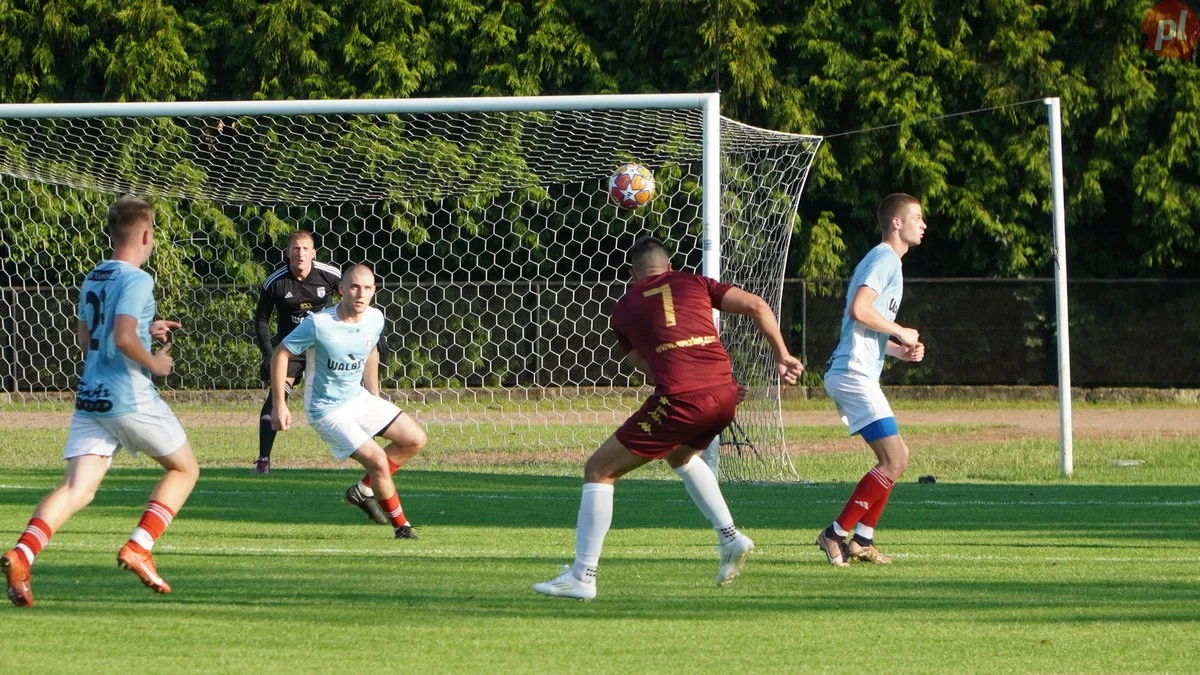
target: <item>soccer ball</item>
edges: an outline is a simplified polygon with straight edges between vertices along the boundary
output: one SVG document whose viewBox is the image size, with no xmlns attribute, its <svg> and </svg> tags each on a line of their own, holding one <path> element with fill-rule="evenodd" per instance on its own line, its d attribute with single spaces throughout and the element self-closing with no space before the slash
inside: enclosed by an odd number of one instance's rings
<svg viewBox="0 0 1200 675">
<path fill-rule="evenodd" d="M 652 172 L 644 166 L 634 163 L 628 163 L 621 166 L 611 177 L 609 181 L 609 194 L 612 200 L 621 206 L 628 209 L 636 209 L 649 203 L 656 194 L 656 187 Z"/>
</svg>

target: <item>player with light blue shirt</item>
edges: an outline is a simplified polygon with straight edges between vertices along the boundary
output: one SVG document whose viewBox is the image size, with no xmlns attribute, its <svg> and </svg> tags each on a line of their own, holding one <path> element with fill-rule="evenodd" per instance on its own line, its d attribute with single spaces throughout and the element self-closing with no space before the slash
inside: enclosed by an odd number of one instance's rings
<svg viewBox="0 0 1200 675">
<path fill-rule="evenodd" d="M 867 254 L 856 268 L 848 287 L 841 338 L 829 362 L 824 381 L 825 389 L 852 435 L 861 435 L 877 456 L 878 462 L 860 481 L 837 519 L 818 535 L 816 542 L 832 565 L 843 567 L 853 560 L 882 564 L 891 564 L 891 558 L 882 554 L 874 544 L 874 531 L 894 484 L 907 468 L 909 451 L 898 431 L 893 412 L 878 382 L 886 355 L 911 362 L 922 361 L 925 349 L 917 330 L 895 323 L 903 293 L 902 258 L 910 248 L 921 243 L 926 227 L 920 203 L 910 195 L 899 193 L 887 196 L 878 206 L 877 219 L 884 240 Z"/>
<path fill-rule="evenodd" d="M 365 391 L 362 382 L 366 361 L 375 349 L 384 324 L 383 313 L 375 307 L 369 307 L 357 323 L 350 323 L 339 319 L 336 306 L 311 315 L 283 340 L 283 344 L 293 355 L 307 354 L 309 358 L 306 375 L 312 377 L 312 386 L 305 389 L 304 398 L 305 410 L 311 422 L 317 420 L 349 402 Z"/>
<path fill-rule="evenodd" d="M 857 295 L 848 293 L 842 322 L 841 339 L 829 361 L 827 374 L 854 373 L 876 380 L 880 378 L 890 334 L 869 328 L 851 317 L 852 305 Z M 870 304 L 875 311 L 889 321 L 894 321 L 903 295 L 903 282 L 901 258 L 888 243 L 880 243 L 869 252 L 856 268 L 848 289 L 868 288 L 878 294 Z M 859 430 L 852 426 L 852 434 Z"/>
<path fill-rule="evenodd" d="M 76 389 L 75 408 L 64 450 L 67 467 L 64 482 L 41 501 L 15 547 L 0 557 L 0 566 L 5 574 L 9 599 L 17 606 L 33 606 L 29 567 L 57 529 L 91 500 L 110 467 L 115 453 L 123 447 L 132 454 L 146 453 L 163 466 L 166 473 L 151 492 L 150 501 L 131 537 L 117 553 L 118 566 L 134 572 L 144 585 L 159 593 L 170 593 L 170 586 L 158 575 L 151 549 L 190 495 L 199 474 L 198 463 L 178 419 L 158 395 L 150 376 L 167 376 L 173 368 L 169 332 L 181 326 L 175 321 L 155 320 L 154 279 L 140 268 L 148 262 L 154 246 L 155 211 L 147 201 L 125 196 L 111 205 L 106 216 L 113 254 L 90 271 L 81 287 L 77 312 L 78 345 L 85 355 L 83 374 Z M 164 345 L 156 352 L 152 351 L 152 339 Z"/>
<path fill-rule="evenodd" d="M 148 273 L 122 260 L 107 260 L 98 264 L 86 277 L 80 291 L 77 313 L 77 320 L 88 325 L 90 337 L 83 373 L 76 391 L 76 408 L 81 415 L 103 415 L 113 417 L 150 409 L 160 400 L 150 377 L 150 371 L 127 358 L 117 347 L 112 337 L 112 329 L 119 314 L 133 317 L 138 325 L 137 338 L 148 352 L 151 347 L 149 328 L 156 310 L 153 292 L 154 280 Z"/>
<path fill-rule="evenodd" d="M 398 539 L 418 539 L 402 509 L 391 475 L 422 449 L 428 438 L 418 423 L 379 395 L 379 354 L 377 346 L 385 322 L 381 311 L 370 306 L 375 290 L 375 277 L 369 266 L 358 264 L 343 274 L 339 290 L 342 300 L 338 305 L 308 316 L 277 346 L 271 365 L 273 397 L 272 425 L 279 431 L 291 428 L 291 415 L 284 395 L 288 361 L 294 356 L 307 353 L 304 402 L 309 424 L 329 445 L 336 459 L 354 458 L 368 471 L 365 477 L 346 491 L 346 500 L 372 517 L 372 512 L 363 503 L 375 498 Z M 391 442 L 382 449 L 373 437 L 382 436 Z"/>
</svg>

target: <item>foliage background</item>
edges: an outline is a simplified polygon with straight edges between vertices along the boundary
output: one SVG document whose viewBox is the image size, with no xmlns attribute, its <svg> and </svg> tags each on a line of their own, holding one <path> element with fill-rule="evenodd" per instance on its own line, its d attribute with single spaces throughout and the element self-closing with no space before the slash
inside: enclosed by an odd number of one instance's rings
<svg viewBox="0 0 1200 675">
<path fill-rule="evenodd" d="M 724 113 L 743 122 L 786 131 L 832 134 L 890 124 L 892 129 L 830 138 L 817 161 L 796 226 L 791 273 L 808 278 L 842 276 L 874 239 L 872 209 L 882 195 L 903 190 L 923 198 L 933 229 L 922 255 L 905 262 L 908 277 L 1043 276 L 1050 274 L 1044 107 L 1037 103 L 930 123 L 925 118 L 1058 95 L 1063 101 L 1070 273 L 1077 278 L 1195 277 L 1200 259 L 1200 70 L 1196 63 L 1158 57 L 1145 46 L 1140 24 L 1151 2 L 1072 0 L 1033 3 L 1011 0 L 867 2 L 727 1 L 691 0 L 622 3 L 587 0 L 436 0 L 421 3 L 389 0 L 179 0 L 45 0 L 39 2 L 0 0 L 0 99 L 6 102 L 461 96 L 708 91 L 721 84 Z"/>
</svg>

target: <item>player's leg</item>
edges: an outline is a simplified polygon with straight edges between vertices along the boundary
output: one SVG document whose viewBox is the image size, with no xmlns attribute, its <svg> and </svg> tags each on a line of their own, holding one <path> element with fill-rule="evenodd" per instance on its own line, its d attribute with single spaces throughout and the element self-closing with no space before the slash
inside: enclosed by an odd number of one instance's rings
<svg viewBox="0 0 1200 675">
<path fill-rule="evenodd" d="M 402 467 L 425 447 L 428 442 L 428 438 L 424 429 L 411 417 L 401 412 L 379 435 L 391 441 L 384 449 L 390 461 L 398 469 Z"/>
<path fill-rule="evenodd" d="M 896 433 L 894 415 L 877 381 L 852 373 L 828 373 L 825 379 L 825 389 L 837 408 L 840 417 L 853 435 L 862 435 L 865 441 L 875 449 L 875 442 Z M 851 559 L 846 539 L 872 505 L 889 493 L 893 481 L 876 466 L 861 478 L 838 517 L 816 537 L 816 543 L 833 566 L 846 567 Z M 885 460 L 876 451 L 881 463 Z"/>
<path fill-rule="evenodd" d="M 115 448 L 115 444 L 108 455 L 85 454 L 69 458 L 63 483 L 45 496 L 35 509 L 30 520 L 14 548 L 5 553 L 0 559 L 0 566 L 5 574 L 8 598 L 17 606 L 33 607 L 30 570 L 33 561 L 57 530 L 73 515 L 91 502 L 111 463 L 111 453 Z"/>
<path fill-rule="evenodd" d="M 546 582 L 534 584 L 533 589 L 545 595 L 590 600 L 596 596 L 595 578 L 604 540 L 612 520 L 614 485 L 620 477 L 654 459 L 633 453 L 613 434 L 587 459 L 579 511 L 577 516 L 576 555 L 574 564 L 557 577 Z"/>
<path fill-rule="evenodd" d="M 392 525 L 397 539 L 418 539 L 402 509 L 398 494 L 393 483 L 387 453 L 372 439 L 368 438 L 354 452 L 351 457 L 360 463 L 366 470 L 374 486 L 375 498 Z"/>
<path fill-rule="evenodd" d="M 159 401 L 158 409 L 147 413 L 136 413 L 114 423 L 116 432 L 121 436 L 123 445 L 133 451 L 148 454 L 163 467 L 165 473 L 150 493 L 147 506 L 128 540 L 118 552 L 117 561 L 119 567 L 131 571 L 149 588 L 159 593 L 170 593 L 170 587 L 158 574 L 152 552 L 155 542 L 165 531 L 189 497 L 199 477 L 198 463 L 189 441 L 179 422 L 165 402 Z"/>
<path fill-rule="evenodd" d="M 255 473 L 262 475 L 268 474 L 270 470 L 272 450 L 278 433 L 272 428 L 271 417 L 274 403 L 272 391 L 268 382 L 268 392 L 260 413 L 259 426 L 259 432 L 258 457 L 255 463 Z M 288 376 L 285 381 L 285 400 L 290 397 L 292 389 L 303 373 L 305 365 L 304 357 L 288 359 Z"/>
<path fill-rule="evenodd" d="M 707 427 L 664 458 L 681 479 L 688 493 L 702 514 L 709 520 L 717 534 L 720 565 L 717 580 L 718 585 L 725 585 L 733 581 L 740 573 L 755 544 L 751 539 L 737 530 L 715 474 L 700 457 L 700 448 L 707 448 L 734 418 L 737 402 L 737 387 L 732 385 L 727 391 L 716 390 L 673 397 L 668 419 L 663 422 L 669 431 L 672 424 L 680 424 L 681 432 L 690 426 Z"/>
<path fill-rule="evenodd" d="M 400 411 L 395 405 L 379 397 L 367 394 L 356 399 L 356 407 L 360 426 L 373 436 L 381 436 L 390 441 L 384 449 L 387 458 L 389 475 L 393 475 L 426 445 L 427 437 L 424 430 L 414 419 Z M 372 478 L 368 472 L 358 483 L 349 487 L 345 493 L 345 501 L 361 508 L 375 523 L 388 524 L 391 520 L 376 502 Z"/>
<path fill-rule="evenodd" d="M 720 563 L 717 579 L 717 585 L 728 585 L 740 574 L 750 553 L 754 550 L 754 542 L 736 528 L 733 518 L 721 491 L 716 476 L 708 465 L 699 456 L 699 450 L 682 445 L 678 450 L 667 457 L 667 462 L 681 478 L 688 493 L 702 514 L 709 520 L 717 534 Z"/>
<path fill-rule="evenodd" d="M 861 478 L 839 515 L 818 537 L 817 543 L 832 564 L 843 566 L 853 559 L 866 559 L 873 562 L 886 563 L 891 561 L 873 546 L 873 521 L 862 522 L 869 512 L 881 513 L 895 481 L 907 467 L 908 449 L 899 435 L 893 412 L 877 381 L 851 375 L 831 375 L 826 378 L 826 388 L 853 435 L 861 435 L 876 455 L 877 464 Z M 846 544 L 845 538 L 857 530 L 861 536 L 859 541 Z M 863 532 L 872 535 L 863 539 Z"/>
<path fill-rule="evenodd" d="M 878 463 L 863 481 L 872 478 L 860 498 L 851 502 L 867 502 L 867 508 L 863 511 L 859 503 L 848 503 L 837 522 L 845 524 L 845 529 L 850 530 L 849 522 L 858 519 L 853 526 L 853 535 L 848 544 L 849 559 L 880 564 L 890 564 L 893 560 L 879 551 L 874 542 L 874 530 L 887 503 L 895 483 L 903 474 L 907 467 L 909 456 L 909 449 L 895 427 L 894 418 L 888 418 L 892 423 L 883 420 L 864 429 L 863 436 L 877 456 Z M 886 435 L 880 435 L 879 428 L 887 430 Z"/>
</svg>

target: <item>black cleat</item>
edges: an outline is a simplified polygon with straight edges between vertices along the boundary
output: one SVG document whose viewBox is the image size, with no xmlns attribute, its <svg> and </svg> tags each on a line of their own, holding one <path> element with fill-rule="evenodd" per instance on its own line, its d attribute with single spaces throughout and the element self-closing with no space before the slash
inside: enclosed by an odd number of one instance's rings
<svg viewBox="0 0 1200 675">
<path fill-rule="evenodd" d="M 373 497 L 368 497 L 362 494 L 357 483 L 347 489 L 344 496 L 346 502 L 361 509 L 369 519 L 378 524 L 388 524 L 389 520 L 382 508 Z"/>
<path fill-rule="evenodd" d="M 404 525 L 395 528 L 395 539 L 409 539 L 416 540 L 420 538 L 418 536 L 410 525 Z"/>
<path fill-rule="evenodd" d="M 267 475 L 270 471 L 270 457 L 259 457 L 255 463 L 255 473 L 259 475 Z"/>
</svg>

